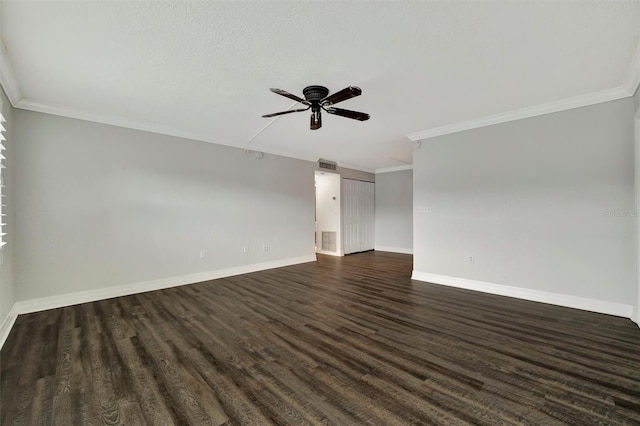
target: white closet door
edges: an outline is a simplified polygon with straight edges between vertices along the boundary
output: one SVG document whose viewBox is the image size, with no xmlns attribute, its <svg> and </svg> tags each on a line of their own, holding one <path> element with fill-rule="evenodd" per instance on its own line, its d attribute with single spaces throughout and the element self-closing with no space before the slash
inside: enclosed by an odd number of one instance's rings
<svg viewBox="0 0 640 426">
<path fill-rule="evenodd" d="M 358 212 L 358 181 L 347 179 L 343 179 L 343 248 L 345 254 L 353 253 L 359 251 Z"/>
<path fill-rule="evenodd" d="M 375 231 L 374 227 L 375 221 L 374 211 L 375 203 L 374 201 L 375 191 L 374 183 L 370 182 L 360 182 L 360 190 L 362 208 L 360 211 L 360 251 L 373 250 L 375 246 Z"/>
<path fill-rule="evenodd" d="M 344 253 L 346 254 L 370 250 L 374 250 L 374 224 L 375 220 L 374 213 L 374 184 L 370 182 L 365 182 L 348 179 L 343 179 L 343 204 L 344 208 L 343 213 L 343 241 Z"/>
</svg>

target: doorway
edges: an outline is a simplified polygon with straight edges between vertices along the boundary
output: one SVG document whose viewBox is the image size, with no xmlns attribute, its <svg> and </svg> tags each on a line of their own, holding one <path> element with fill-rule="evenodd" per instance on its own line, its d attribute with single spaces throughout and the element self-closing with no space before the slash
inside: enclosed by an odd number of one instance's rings
<svg viewBox="0 0 640 426">
<path fill-rule="evenodd" d="M 315 171 L 316 203 L 315 234 L 315 245 L 317 253 L 339 256 L 343 256 L 342 245 L 341 199 L 341 175 L 322 171 Z"/>
</svg>

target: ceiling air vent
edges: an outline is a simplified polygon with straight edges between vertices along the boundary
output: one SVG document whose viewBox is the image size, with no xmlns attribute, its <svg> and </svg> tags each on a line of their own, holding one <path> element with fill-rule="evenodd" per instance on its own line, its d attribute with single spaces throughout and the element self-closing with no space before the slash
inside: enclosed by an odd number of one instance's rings
<svg viewBox="0 0 640 426">
<path fill-rule="evenodd" d="M 319 168 L 324 169 L 336 171 L 337 167 L 337 164 L 334 162 L 329 161 L 320 159 L 319 162 Z"/>
</svg>

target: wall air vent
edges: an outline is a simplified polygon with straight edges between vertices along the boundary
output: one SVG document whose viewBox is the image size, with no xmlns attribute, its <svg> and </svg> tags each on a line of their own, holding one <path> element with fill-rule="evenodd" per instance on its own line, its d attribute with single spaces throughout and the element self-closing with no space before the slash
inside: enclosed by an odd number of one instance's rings
<svg viewBox="0 0 640 426">
<path fill-rule="evenodd" d="M 319 167 L 319 168 L 324 169 L 336 171 L 337 167 L 337 163 L 326 160 L 320 159 L 318 163 Z"/>
<path fill-rule="evenodd" d="M 322 241 L 321 248 L 324 251 L 335 252 L 337 251 L 336 238 L 336 231 L 322 231 L 321 233 L 322 237 Z"/>
</svg>

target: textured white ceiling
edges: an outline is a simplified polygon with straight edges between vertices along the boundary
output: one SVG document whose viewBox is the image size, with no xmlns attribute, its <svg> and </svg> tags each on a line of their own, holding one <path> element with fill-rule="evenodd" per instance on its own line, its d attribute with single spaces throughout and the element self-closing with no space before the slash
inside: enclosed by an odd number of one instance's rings
<svg viewBox="0 0 640 426">
<path fill-rule="evenodd" d="M 19 106 L 187 136 L 240 147 L 310 159 L 325 158 L 370 169 L 398 166 L 411 161 L 411 145 L 406 134 L 592 93 L 621 88 L 627 79 L 639 40 L 640 6 L 638 1 L 265 1 L 66 1 L 3 0 L 0 36 L 23 100 Z M 362 88 L 364 94 L 338 106 L 370 113 L 371 120 L 364 122 L 323 114 L 323 129 L 310 131 L 308 112 L 283 116 L 259 133 L 271 120 L 260 116 L 290 108 L 292 101 L 267 91 L 272 86 L 300 95 L 303 87 L 313 84 L 325 85 L 333 92 L 353 84 Z"/>
</svg>

